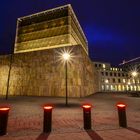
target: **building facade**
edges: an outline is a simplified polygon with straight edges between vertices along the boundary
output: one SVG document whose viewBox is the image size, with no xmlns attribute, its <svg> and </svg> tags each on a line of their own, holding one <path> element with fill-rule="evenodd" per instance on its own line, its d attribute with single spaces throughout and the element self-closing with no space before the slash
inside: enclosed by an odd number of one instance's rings
<svg viewBox="0 0 140 140">
<path fill-rule="evenodd" d="M 66 82 L 64 60 L 62 60 L 62 54 L 65 52 L 71 52 L 71 61 L 68 62 L 67 71 L 67 81 L 68 97 L 82 97 L 90 95 L 97 92 L 109 92 L 140 91 L 140 75 L 133 77 L 129 71 L 124 67 L 121 68 L 111 67 L 110 63 L 92 62 L 88 55 L 88 42 L 72 8 L 71 5 L 65 5 L 60 7 L 48 10 L 39 13 L 19 18 L 18 17 L 17 24 L 15 42 L 14 53 L 10 55 L 6 55 L 0 56 L 0 95 L 12 95 L 35 96 L 57 96 L 66 97 Z"/>
<path fill-rule="evenodd" d="M 124 59 L 123 63 L 119 64 L 120 68 L 121 66 L 123 70 L 127 72 L 136 71 L 139 73 L 140 71 L 140 57 L 139 57 L 126 61 Z"/>
<path fill-rule="evenodd" d="M 125 71 L 127 70 L 121 67 L 112 67 L 110 63 L 94 62 L 93 63 L 95 69 L 96 69 L 98 77 L 98 83 L 97 83 L 99 86 L 99 92 L 119 92 L 136 91 L 140 91 L 140 77 L 138 73 L 136 78 L 132 76 L 132 71 Z"/>
<path fill-rule="evenodd" d="M 88 52 L 88 45 L 87 40 L 77 19 L 70 4 L 63 6 L 20 18 L 17 21 L 16 35 L 14 52 L 10 58 L 10 55 L 0 56 L 0 95 L 6 95 L 8 87 L 8 95 L 16 95 L 39 96 L 59 96 L 64 97 L 66 96 L 65 69 L 63 61 L 62 62 L 60 58 L 62 54 L 60 53 L 67 51 L 72 53 L 72 57 L 71 62 L 68 63 L 67 81 L 68 97 L 83 97 L 95 93 L 97 90 L 96 84 L 94 84 L 94 71 L 91 60 L 89 59 Z M 7 85 L 8 83 L 9 78 L 9 88 Z M 11 69 L 8 67 L 11 66 Z"/>
<path fill-rule="evenodd" d="M 66 5 L 64 6 L 52 9 L 24 17 L 18 18 L 17 23 L 16 39 L 14 52 L 17 53 L 27 52 L 32 51 L 43 50 L 62 47 L 71 46 L 81 45 L 85 52 L 88 54 L 88 45 L 87 40 L 73 10 L 71 6 L 72 5 Z"/>
</svg>

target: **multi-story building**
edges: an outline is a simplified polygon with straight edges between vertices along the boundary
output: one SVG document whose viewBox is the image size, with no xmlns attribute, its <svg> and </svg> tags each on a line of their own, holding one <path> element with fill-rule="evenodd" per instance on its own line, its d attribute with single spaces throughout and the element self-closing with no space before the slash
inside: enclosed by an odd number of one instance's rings
<svg viewBox="0 0 140 140">
<path fill-rule="evenodd" d="M 140 57 L 138 57 L 127 61 L 122 61 L 124 62 L 118 65 L 124 70 L 122 71 L 124 71 L 128 73 L 128 84 L 130 88 L 131 91 L 135 90 L 133 91 L 139 90 L 140 86 Z"/>
<path fill-rule="evenodd" d="M 124 71 L 130 72 L 135 71 L 140 72 L 140 57 L 139 57 L 126 61 L 124 59 L 123 63 L 119 64 L 119 66 L 123 68 Z"/>
<path fill-rule="evenodd" d="M 119 67 L 111 67 L 111 65 L 110 63 L 94 62 L 93 63 L 95 69 L 96 69 L 98 76 L 98 80 L 97 84 L 99 85 L 99 92 L 103 92 L 103 91 L 107 92 L 111 91 L 111 92 L 115 91 L 114 92 L 134 91 L 140 91 L 140 77 L 138 76 L 134 78 L 132 75 L 132 72 L 125 71 L 125 70 Z"/>
<path fill-rule="evenodd" d="M 88 43 L 83 31 L 80 25 L 72 8 L 71 5 L 66 5 L 64 6 L 48 10 L 42 12 L 27 16 L 19 18 L 18 18 L 17 22 L 17 26 L 16 39 L 14 52 L 17 53 L 33 51 L 50 49 L 55 48 L 70 46 L 72 46 L 81 45 L 85 52 L 88 54 Z"/>
</svg>

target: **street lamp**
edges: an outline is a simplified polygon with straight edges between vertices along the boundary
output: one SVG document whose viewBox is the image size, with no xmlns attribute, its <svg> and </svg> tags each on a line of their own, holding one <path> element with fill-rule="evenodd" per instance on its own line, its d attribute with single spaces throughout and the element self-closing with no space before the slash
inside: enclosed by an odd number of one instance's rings
<svg viewBox="0 0 140 140">
<path fill-rule="evenodd" d="M 133 76 L 131 77 L 137 77 L 138 73 L 137 71 L 132 71 L 131 75 Z"/>
<path fill-rule="evenodd" d="M 67 84 L 68 86 L 67 79 L 67 72 L 68 66 L 68 62 L 71 56 L 70 55 L 68 52 L 66 52 L 62 54 L 63 59 L 65 63 L 65 82 L 66 90 L 65 88 L 66 92 L 66 102 L 65 104 L 67 107 L 68 103 L 68 88 Z"/>
</svg>

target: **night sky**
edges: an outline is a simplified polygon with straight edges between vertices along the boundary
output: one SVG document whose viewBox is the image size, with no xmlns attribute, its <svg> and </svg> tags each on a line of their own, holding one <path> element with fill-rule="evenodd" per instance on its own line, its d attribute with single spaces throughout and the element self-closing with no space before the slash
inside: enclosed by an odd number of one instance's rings
<svg viewBox="0 0 140 140">
<path fill-rule="evenodd" d="M 123 59 L 128 60 L 140 56 L 140 0 L 2 0 L 0 4 L 0 54 L 7 54 L 13 52 L 13 44 L 15 39 L 16 23 L 16 19 L 19 17 L 24 16 L 45 10 L 56 7 L 61 6 L 65 4 L 71 4 L 84 31 L 89 43 L 89 53 L 91 59 L 97 61 L 110 62 L 115 65 L 121 63 Z"/>
</svg>

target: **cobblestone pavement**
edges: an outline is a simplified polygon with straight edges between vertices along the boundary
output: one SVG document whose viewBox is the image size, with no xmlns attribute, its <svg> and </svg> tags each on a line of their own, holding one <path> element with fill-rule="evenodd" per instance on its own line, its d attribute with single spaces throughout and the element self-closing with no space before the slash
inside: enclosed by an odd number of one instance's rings
<svg viewBox="0 0 140 140">
<path fill-rule="evenodd" d="M 109 94 L 102 93 L 96 94 L 89 97 L 83 98 L 69 98 L 69 106 L 65 108 L 64 102 L 65 104 L 65 98 L 43 97 L 9 97 L 8 101 L 4 100 L 3 97 L 0 97 L 0 105 L 10 105 L 11 109 L 9 115 L 8 126 L 7 130 L 8 134 L 0 137 L 0 140 L 59 140 L 140 140 L 140 98 L 132 97 L 127 96 L 129 95 L 123 94 Z M 54 105 L 52 121 L 53 122 L 52 127 L 52 132 L 49 134 L 42 134 L 43 122 L 43 111 L 42 106 L 47 103 L 50 103 Z M 92 112 L 92 130 L 86 132 L 83 128 L 83 114 L 81 106 L 84 103 L 90 103 L 93 105 Z M 119 127 L 118 122 L 118 116 L 116 106 L 115 106 L 118 101 L 124 101 L 127 105 L 127 112 L 128 128 L 123 128 Z"/>
</svg>

